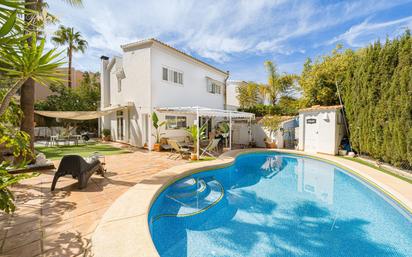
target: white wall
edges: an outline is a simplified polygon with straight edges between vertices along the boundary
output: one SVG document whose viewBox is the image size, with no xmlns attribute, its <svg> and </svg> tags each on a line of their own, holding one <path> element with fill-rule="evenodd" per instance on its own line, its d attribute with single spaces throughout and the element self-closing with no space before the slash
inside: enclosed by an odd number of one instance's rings
<svg viewBox="0 0 412 257">
<path fill-rule="evenodd" d="M 224 109 L 224 101 L 223 86 L 221 94 L 212 94 L 207 92 L 207 76 L 224 84 L 225 75 L 212 69 L 204 65 L 198 64 L 193 61 L 179 55 L 173 51 L 159 47 L 155 45 L 152 48 L 152 63 L 151 67 L 152 71 L 151 77 L 152 93 L 152 107 L 159 107 L 192 106 L 198 106 L 221 109 Z M 172 83 L 167 81 L 163 81 L 162 76 L 162 67 L 170 68 L 183 73 L 183 85 Z"/>
<path fill-rule="evenodd" d="M 258 147 L 266 147 L 265 142 L 264 143 L 265 138 L 270 138 L 275 142 L 277 146 L 277 148 L 282 149 L 284 148 L 284 141 L 286 137 L 285 133 L 280 130 L 280 129 L 272 133 L 272 136 L 270 137 L 270 131 L 267 130 L 259 124 L 254 124 L 253 129 L 253 136 Z M 279 127 L 284 129 L 285 130 L 293 128 L 296 126 L 294 120 L 288 120 L 286 121 L 281 123 Z"/>
<path fill-rule="evenodd" d="M 145 113 L 150 113 L 150 75 L 151 71 L 150 62 L 150 48 L 142 48 L 144 49 L 134 50 L 124 52 L 123 57 L 115 57 L 115 62 L 108 72 L 109 74 L 107 79 L 109 80 L 110 106 L 121 105 L 127 106 L 130 101 L 135 105 L 129 108 L 124 116 L 125 122 L 125 137 L 124 142 L 128 143 L 132 145 L 142 147 L 144 143 L 142 139 L 143 137 L 143 127 L 141 115 Z M 104 120 L 108 120 L 108 122 L 104 122 L 104 127 L 108 127 L 108 123 L 111 130 L 112 139 L 118 141 L 116 113 L 104 117 Z M 126 77 L 121 80 L 121 89 L 119 92 L 118 85 L 119 82 L 116 73 L 122 68 Z"/>
<path fill-rule="evenodd" d="M 240 107 L 239 102 L 237 98 L 238 92 L 237 94 L 237 89 L 239 85 L 248 84 L 244 81 L 234 81 L 228 80 L 227 83 L 227 108 L 231 110 L 236 110 Z"/>
</svg>

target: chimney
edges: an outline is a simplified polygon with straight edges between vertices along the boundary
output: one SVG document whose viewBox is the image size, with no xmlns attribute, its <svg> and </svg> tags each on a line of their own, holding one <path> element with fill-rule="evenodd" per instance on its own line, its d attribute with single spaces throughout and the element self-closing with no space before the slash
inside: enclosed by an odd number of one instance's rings
<svg viewBox="0 0 412 257">
<path fill-rule="evenodd" d="M 101 109 L 105 108 L 110 106 L 110 83 L 109 72 L 107 69 L 109 62 L 109 57 L 105 56 L 101 56 L 101 74 L 100 78 L 101 96 Z"/>
</svg>

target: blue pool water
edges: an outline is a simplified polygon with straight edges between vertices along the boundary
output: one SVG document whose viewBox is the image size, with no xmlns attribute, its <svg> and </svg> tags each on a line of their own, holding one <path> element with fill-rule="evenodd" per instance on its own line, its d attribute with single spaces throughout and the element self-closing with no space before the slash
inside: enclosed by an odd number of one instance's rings
<svg viewBox="0 0 412 257">
<path fill-rule="evenodd" d="M 178 181 L 161 193 L 151 208 L 148 220 L 153 240 L 160 256 L 184 257 L 219 256 L 357 256 L 412 256 L 412 216 L 386 196 L 347 172 L 333 165 L 309 158 L 279 153 L 254 153 L 239 156 L 231 167 L 197 173 Z"/>
</svg>

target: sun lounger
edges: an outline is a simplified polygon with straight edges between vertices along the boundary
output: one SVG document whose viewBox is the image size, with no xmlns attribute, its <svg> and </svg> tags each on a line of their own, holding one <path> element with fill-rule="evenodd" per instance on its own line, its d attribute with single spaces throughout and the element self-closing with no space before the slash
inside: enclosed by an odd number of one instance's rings
<svg viewBox="0 0 412 257">
<path fill-rule="evenodd" d="M 51 191 L 54 191 L 58 178 L 67 175 L 72 175 L 73 178 L 78 180 L 78 188 L 82 189 L 86 187 L 89 179 L 94 172 L 96 172 L 104 176 L 104 169 L 101 164 L 101 163 L 98 159 L 88 162 L 80 156 L 76 155 L 65 155 L 62 159 L 58 168 L 57 172 L 55 173 L 51 187 Z"/>
<path fill-rule="evenodd" d="M 218 150 L 218 146 L 220 139 L 221 138 L 215 138 L 217 139 L 212 139 L 209 143 L 206 148 L 202 149 L 201 147 L 202 152 L 200 156 L 201 157 L 205 155 L 209 155 L 211 157 L 215 157 L 214 152 L 217 156 Z"/>
<path fill-rule="evenodd" d="M 172 154 L 168 157 L 174 156 L 172 155 L 176 154 L 181 157 L 184 158 L 184 155 L 189 155 L 190 153 L 190 152 L 189 148 L 182 147 L 176 140 L 168 140 L 168 144 L 172 147 Z"/>
</svg>

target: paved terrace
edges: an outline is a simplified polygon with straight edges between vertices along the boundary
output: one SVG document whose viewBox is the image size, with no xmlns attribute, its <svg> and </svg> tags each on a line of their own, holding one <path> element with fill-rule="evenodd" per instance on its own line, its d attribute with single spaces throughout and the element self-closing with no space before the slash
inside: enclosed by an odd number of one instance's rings
<svg viewBox="0 0 412 257">
<path fill-rule="evenodd" d="M 105 179 L 97 175 L 92 176 L 87 188 L 82 190 L 76 189 L 77 181 L 68 176 L 60 178 L 55 191 L 49 192 L 54 171 L 43 172 L 40 176 L 26 180 L 13 188 L 16 198 L 17 211 L 12 215 L 0 214 L 0 256 L 26 257 L 37 256 L 85 256 L 89 252 L 91 235 L 95 229 L 101 218 L 111 204 L 123 193 L 140 181 L 162 170 L 187 162 L 186 160 L 175 160 L 167 158 L 169 154 L 164 152 L 159 153 L 140 150 L 129 154 L 106 156 L 107 172 Z"/>
</svg>

